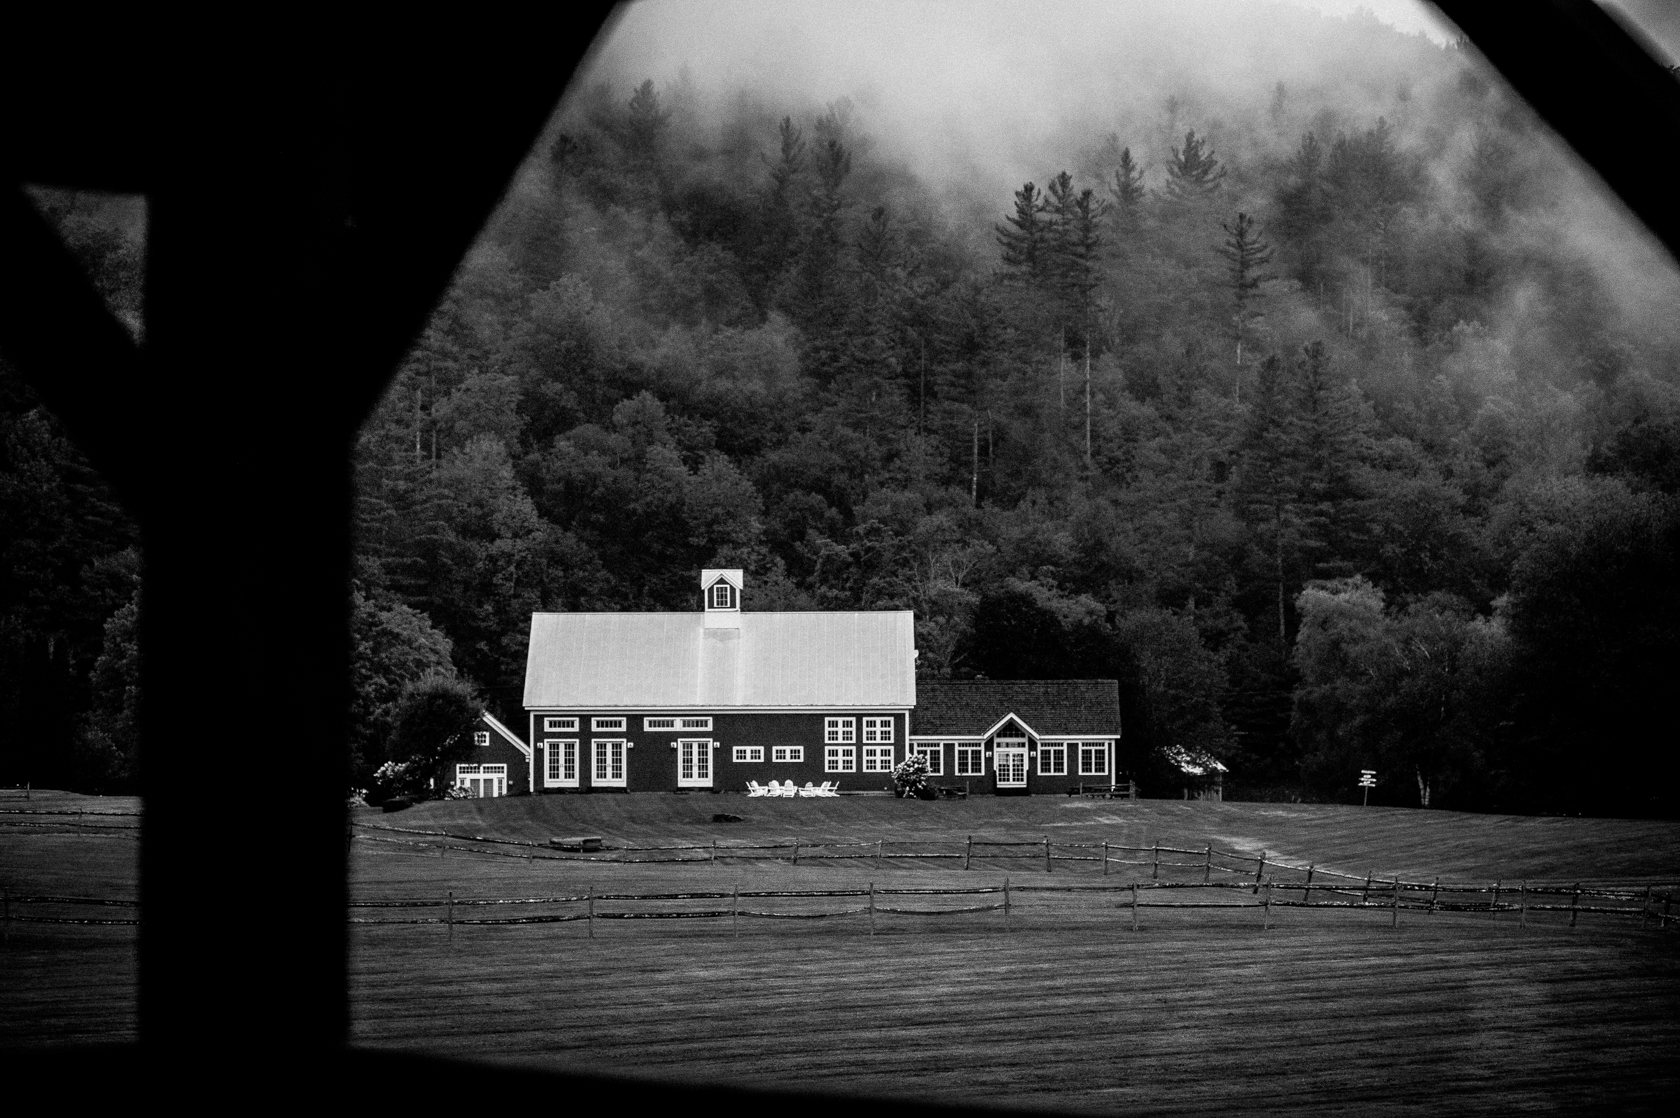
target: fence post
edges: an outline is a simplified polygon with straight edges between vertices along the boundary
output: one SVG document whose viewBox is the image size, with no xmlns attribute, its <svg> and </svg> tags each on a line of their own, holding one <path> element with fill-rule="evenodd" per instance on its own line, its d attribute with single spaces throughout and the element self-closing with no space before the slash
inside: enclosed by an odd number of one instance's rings
<svg viewBox="0 0 1680 1118">
<path fill-rule="evenodd" d="M 1253 888 L 1252 895 L 1258 895 L 1259 887 L 1263 874 L 1266 858 L 1266 853 L 1263 849 L 1261 856 L 1260 856 Z"/>
<path fill-rule="evenodd" d="M 1396 876 L 1393 887 L 1392 910 L 1392 920 L 1391 927 L 1397 927 L 1398 923 L 1400 892 L 1400 878 Z"/>
<path fill-rule="evenodd" d="M 1519 928 L 1526 928 L 1526 880 L 1522 880 L 1520 886 Z"/>
<path fill-rule="evenodd" d="M 1211 844 L 1207 845 L 1204 864 L 1204 885 L 1209 884 L 1211 875 Z"/>
<path fill-rule="evenodd" d="M 731 910 L 732 924 L 732 933 L 733 937 L 738 939 L 738 904 L 739 884 L 737 881 L 732 889 L 732 906 Z"/>
<path fill-rule="evenodd" d="M 588 887 L 587 894 L 587 922 L 589 938 L 593 940 L 595 936 L 593 925 L 594 915 L 593 888 L 592 884 Z"/>
<path fill-rule="evenodd" d="M 1310 896 L 1315 865 L 1310 862 L 1303 893 L 1303 904 L 1310 906 Z"/>
<path fill-rule="evenodd" d="M 878 838 L 877 847 L 877 862 L 878 870 L 884 869 L 884 840 Z"/>
<path fill-rule="evenodd" d="M 1007 927 L 1011 910 L 1010 885 L 1009 877 L 1006 874 L 1004 885 L 1004 914 Z"/>
<path fill-rule="evenodd" d="M 1490 914 L 1496 917 L 1497 913 L 1502 884 L 1501 880 L 1496 882 L 1490 903 Z"/>
<path fill-rule="evenodd" d="M 1109 843 L 1105 840 L 1102 845 L 1103 850 L 1102 865 L 1103 876 L 1107 876 L 1109 872 Z"/>
<path fill-rule="evenodd" d="M 1362 892 L 1361 901 L 1362 904 L 1368 904 L 1370 888 L 1374 871 L 1369 869 Z"/>
<path fill-rule="evenodd" d="M 453 894 L 451 889 L 447 894 L 446 911 L 446 923 L 448 930 L 448 937 L 452 942 L 453 934 Z"/>
<path fill-rule="evenodd" d="M 1581 894 L 1580 884 L 1578 881 L 1574 886 L 1571 908 L 1571 916 L 1570 927 L 1575 927 L 1577 923 L 1580 896 Z"/>
<path fill-rule="evenodd" d="M 1131 887 L 1132 930 L 1136 933 L 1139 929 L 1138 922 L 1138 902 L 1139 886 L 1137 882 L 1133 880 Z"/>
<path fill-rule="evenodd" d="M 1154 843 L 1153 852 L 1152 880 L 1158 880 L 1159 858 L 1159 842 Z"/>
<path fill-rule="evenodd" d="M 1427 914 L 1432 916 L 1435 911 L 1437 903 L 1439 888 L 1439 876 L 1435 880 Z"/>
<path fill-rule="evenodd" d="M 1045 851 L 1045 869 L 1047 873 L 1053 872 L 1051 853 L 1051 846 L 1049 838 L 1046 834 L 1043 839 Z"/>
<path fill-rule="evenodd" d="M 964 860 L 964 867 L 965 871 L 969 869 L 971 860 L 973 840 L 972 835 L 968 835 L 966 841 Z"/>
<path fill-rule="evenodd" d="M 875 922 L 875 889 L 873 881 L 869 883 L 868 905 L 870 936 L 876 935 Z"/>
<path fill-rule="evenodd" d="M 1263 924 L 1263 930 L 1269 930 L 1269 921 L 1273 887 L 1272 882 L 1268 881 L 1266 884 L 1266 895 L 1264 903 Z"/>
</svg>

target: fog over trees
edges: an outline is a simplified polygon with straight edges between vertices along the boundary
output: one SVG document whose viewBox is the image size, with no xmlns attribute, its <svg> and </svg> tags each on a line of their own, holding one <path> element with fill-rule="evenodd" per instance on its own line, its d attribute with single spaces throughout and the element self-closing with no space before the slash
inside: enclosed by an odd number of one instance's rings
<svg viewBox="0 0 1680 1118">
<path fill-rule="evenodd" d="M 782 26 L 774 65 L 690 66 L 634 37 L 636 8 L 578 80 L 358 441 L 354 613 L 358 780 L 386 759 L 407 691 L 468 681 L 497 715 L 516 720 L 532 610 L 693 610 L 700 567 L 744 567 L 749 610 L 912 609 L 927 678 L 1120 678 L 1126 765 L 1148 793 L 1177 794 L 1166 752 L 1222 760 L 1230 797 L 1356 801 L 1359 769 L 1380 770 L 1374 803 L 1518 810 L 1673 812 L 1673 749 L 1646 729 L 1672 688 L 1680 638 L 1680 278 L 1470 51 L 1359 18 L 1332 20 L 1281 5 L 1231 4 L 1217 22 L 1169 7 L 1021 47 L 992 89 L 962 82 L 949 58 L 859 76 Z M 52 568 L 52 514 L 25 475 L 79 484 L 47 417 L 8 388 L 0 496 L 8 527 L 7 656 L 26 658 Z M 89 720 L 77 739 L 90 758 L 122 750 L 132 540 L 110 530 L 98 563 L 75 575 L 103 595 L 66 603 Z"/>
</svg>

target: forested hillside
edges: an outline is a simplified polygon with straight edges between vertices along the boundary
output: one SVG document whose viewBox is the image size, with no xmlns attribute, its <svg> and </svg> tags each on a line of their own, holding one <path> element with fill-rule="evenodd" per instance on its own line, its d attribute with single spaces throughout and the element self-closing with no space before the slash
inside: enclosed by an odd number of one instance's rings
<svg viewBox="0 0 1680 1118">
<path fill-rule="evenodd" d="M 916 612 L 921 671 L 930 677 L 1120 677 L 1132 765 L 1145 785 L 1176 792 L 1158 757 L 1170 745 L 1224 759 L 1233 795 L 1350 797 L 1360 767 L 1378 768 L 1389 802 L 1649 811 L 1666 790 L 1632 771 L 1651 752 L 1639 724 L 1668 689 L 1675 661 L 1676 324 L 1615 289 L 1619 273 L 1582 247 L 1586 189 L 1528 116 L 1458 51 L 1365 23 L 1320 22 L 1327 47 L 1404 79 L 1350 113 L 1326 90 L 1261 87 L 1253 104 L 1210 88 L 1125 111 L 1137 134 L 1090 134 L 985 213 L 962 186 L 923 180 L 914 159 L 889 154 L 851 102 L 778 105 L 766 91 L 604 78 L 575 91 L 366 430 L 358 454 L 361 594 L 421 611 L 451 642 L 452 662 L 508 714 L 516 711 L 530 611 L 693 609 L 699 567 L 745 567 L 749 609 L 906 608 Z"/>
<path fill-rule="evenodd" d="M 1128 765 L 1148 793 L 1178 794 L 1166 752 L 1222 760 L 1231 797 L 1350 799 L 1361 767 L 1380 771 L 1373 803 L 1637 813 L 1674 811 L 1672 733 L 1651 731 L 1680 667 L 1680 278 L 1470 53 L 1360 19 L 1337 21 L 1263 5 L 1227 5 L 1242 17 L 1207 41 L 1172 31 L 1105 49 L 1128 80 L 1110 88 L 1076 66 L 1047 75 L 1033 101 L 1039 128 L 933 106 L 919 133 L 867 91 L 854 100 L 634 67 L 633 52 L 606 50 L 572 91 L 363 432 L 356 451 L 355 720 L 359 781 L 384 759 L 401 696 L 429 675 L 462 677 L 503 717 L 516 720 L 532 610 L 693 610 L 700 567 L 744 567 L 748 610 L 911 608 L 926 677 L 1119 677 Z M 21 404 L 5 429 L 11 478 L 48 452 Z M 86 681 L 100 640 L 92 620 L 77 629 Z M 108 615 L 130 585 L 107 577 L 97 603 Z M 7 618 L 27 617 L 28 587 L 12 583 Z"/>
</svg>

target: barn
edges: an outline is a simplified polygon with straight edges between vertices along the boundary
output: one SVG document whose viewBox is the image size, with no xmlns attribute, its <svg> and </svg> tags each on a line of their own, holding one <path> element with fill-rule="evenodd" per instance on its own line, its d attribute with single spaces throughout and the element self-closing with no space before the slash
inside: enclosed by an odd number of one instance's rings
<svg viewBox="0 0 1680 1118">
<path fill-rule="evenodd" d="M 532 618 L 524 698 L 529 722 L 531 788 L 538 792 L 601 791 L 744 790 L 750 782 L 835 783 L 845 790 L 882 789 L 903 752 L 916 693 L 913 615 L 909 611 L 743 612 L 744 572 L 722 568 L 701 573 L 702 610 L 690 613 L 539 613 Z"/>
<path fill-rule="evenodd" d="M 1116 681 L 945 682 L 916 680 L 913 613 L 906 611 L 746 612 L 741 608 L 745 577 L 739 569 L 702 571 L 700 611 L 651 613 L 539 613 L 532 616 L 524 698 L 529 720 L 528 787 L 536 793 L 603 791 L 745 791 L 750 783 L 832 784 L 843 792 L 890 789 L 892 770 L 911 750 L 928 757 L 935 783 L 1003 794 L 1056 791 L 1114 782 L 1119 707 Z"/>
<path fill-rule="evenodd" d="M 922 681 L 913 717 L 909 749 L 927 758 L 932 782 L 945 786 L 965 786 L 967 791 L 1003 794 L 1059 793 L 1114 785 L 1116 778 L 1116 746 L 1121 733 L 1118 685 L 1116 680 L 980 681 Z"/>
</svg>

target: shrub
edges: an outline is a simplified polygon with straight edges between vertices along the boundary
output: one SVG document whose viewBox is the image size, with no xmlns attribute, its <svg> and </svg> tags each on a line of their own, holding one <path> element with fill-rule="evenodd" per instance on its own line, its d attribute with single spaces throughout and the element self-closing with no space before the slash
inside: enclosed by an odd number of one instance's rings
<svg viewBox="0 0 1680 1118">
<path fill-rule="evenodd" d="M 892 776 L 896 791 L 900 797 L 913 796 L 920 798 L 933 798 L 923 792 L 931 792 L 928 783 L 929 766 L 927 759 L 919 754 L 911 754 L 893 770 Z"/>
</svg>

